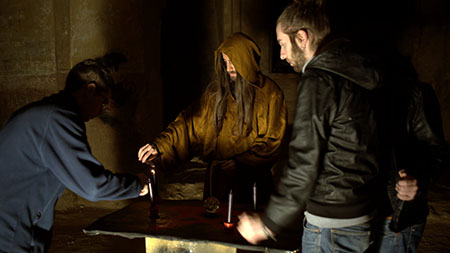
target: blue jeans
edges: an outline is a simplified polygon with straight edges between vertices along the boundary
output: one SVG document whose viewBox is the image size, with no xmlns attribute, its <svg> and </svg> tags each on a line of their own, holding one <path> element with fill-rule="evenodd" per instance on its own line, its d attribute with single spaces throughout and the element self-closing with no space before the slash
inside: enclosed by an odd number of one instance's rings
<svg viewBox="0 0 450 253">
<path fill-rule="evenodd" d="M 390 253 L 388 252 L 397 253 L 413 253 L 417 252 L 417 247 L 420 241 L 424 231 L 425 226 L 425 222 L 413 225 L 399 232 L 394 232 L 389 229 L 390 220 L 385 220 L 381 224 L 376 230 L 374 248 L 373 252 Z"/>
<path fill-rule="evenodd" d="M 372 242 L 371 234 L 372 226 L 369 222 L 354 226 L 339 228 L 323 228 L 315 226 L 305 220 L 303 228 L 304 228 L 302 240 L 302 253 L 315 252 L 366 252 Z"/>
</svg>

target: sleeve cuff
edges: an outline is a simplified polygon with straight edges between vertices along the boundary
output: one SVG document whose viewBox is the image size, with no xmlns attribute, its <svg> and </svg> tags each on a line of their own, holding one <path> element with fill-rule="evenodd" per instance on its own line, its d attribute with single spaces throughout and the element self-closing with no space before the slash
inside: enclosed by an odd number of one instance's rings
<svg viewBox="0 0 450 253">
<path fill-rule="evenodd" d="M 280 232 L 282 228 L 269 218 L 265 215 L 264 214 L 261 218 L 264 225 L 272 231 L 275 235 L 280 233 L 278 232 Z"/>
</svg>

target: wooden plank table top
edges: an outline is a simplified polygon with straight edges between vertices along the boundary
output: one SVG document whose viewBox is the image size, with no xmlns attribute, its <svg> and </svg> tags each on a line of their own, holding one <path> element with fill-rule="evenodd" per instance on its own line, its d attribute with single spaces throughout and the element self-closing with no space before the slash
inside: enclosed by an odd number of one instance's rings
<svg viewBox="0 0 450 253">
<path fill-rule="evenodd" d="M 290 252 L 296 249 L 300 248 L 301 238 L 301 231 L 293 231 L 279 236 L 277 242 L 267 240 L 259 245 L 251 245 L 242 237 L 236 229 L 237 215 L 247 210 L 251 210 L 251 206 L 234 205 L 232 212 L 232 221 L 236 225 L 230 229 L 226 229 L 223 223 L 227 218 L 227 204 L 222 202 L 219 209 L 216 214 L 211 214 L 206 212 L 202 201 L 198 200 L 164 200 L 158 203 L 158 213 L 161 218 L 155 219 L 149 218 L 150 210 L 150 201 L 141 199 L 126 207 L 101 218 L 96 221 L 83 230 L 84 234 L 94 235 L 103 234 L 112 235 L 116 235 L 129 238 L 156 238 L 168 240 L 184 241 L 202 243 L 214 243 L 245 250 L 279 252 Z"/>
</svg>

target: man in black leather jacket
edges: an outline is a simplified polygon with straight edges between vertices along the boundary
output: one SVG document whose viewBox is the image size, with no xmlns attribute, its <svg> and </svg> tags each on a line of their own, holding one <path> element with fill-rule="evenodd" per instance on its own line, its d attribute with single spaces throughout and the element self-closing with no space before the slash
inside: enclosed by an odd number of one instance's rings
<svg viewBox="0 0 450 253">
<path fill-rule="evenodd" d="M 372 240 L 369 233 L 373 227 L 371 223 L 376 211 L 375 195 L 378 187 L 380 141 L 378 135 L 378 126 L 375 114 L 374 92 L 381 85 L 379 75 L 369 58 L 363 57 L 350 42 L 340 39 L 331 39 L 329 35 L 329 26 L 328 19 L 321 7 L 311 3 L 292 3 L 283 12 L 277 22 L 277 38 L 281 48 L 280 57 L 288 62 L 297 72 L 301 72 L 302 76 L 298 88 L 298 96 L 292 136 L 289 146 L 289 157 L 275 194 L 271 198 L 263 217 L 241 214 L 238 230 L 250 243 L 256 243 L 269 238 L 275 239 L 278 232 L 299 220 L 306 208 L 302 244 L 302 252 L 331 252 L 344 250 L 354 252 L 362 252 L 368 248 Z"/>
<path fill-rule="evenodd" d="M 376 237 L 373 249 L 378 252 L 415 252 L 422 236 L 429 211 L 428 207 L 427 194 L 430 184 L 436 180 L 443 170 L 448 166 L 450 153 L 444 138 L 439 102 L 431 85 L 419 82 L 412 66 L 403 60 L 396 63 L 394 74 L 387 75 L 389 83 L 388 92 L 390 99 L 389 111 L 391 115 L 390 126 L 392 157 L 391 165 L 393 174 L 387 180 L 388 201 L 381 209 L 379 213 L 383 220 L 380 225 L 376 232 Z"/>
</svg>

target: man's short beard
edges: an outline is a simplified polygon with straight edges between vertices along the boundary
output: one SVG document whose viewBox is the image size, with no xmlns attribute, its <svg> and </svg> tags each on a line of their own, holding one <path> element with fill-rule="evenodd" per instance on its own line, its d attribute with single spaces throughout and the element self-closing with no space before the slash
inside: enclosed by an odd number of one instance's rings
<svg viewBox="0 0 450 253">
<path fill-rule="evenodd" d="M 293 42 L 291 51 L 292 55 L 292 59 L 294 62 L 295 63 L 293 67 L 294 71 L 298 73 L 301 73 L 304 65 L 306 62 L 307 61 L 305 55 L 304 50 L 302 50 L 295 42 L 294 44 Z"/>
</svg>

